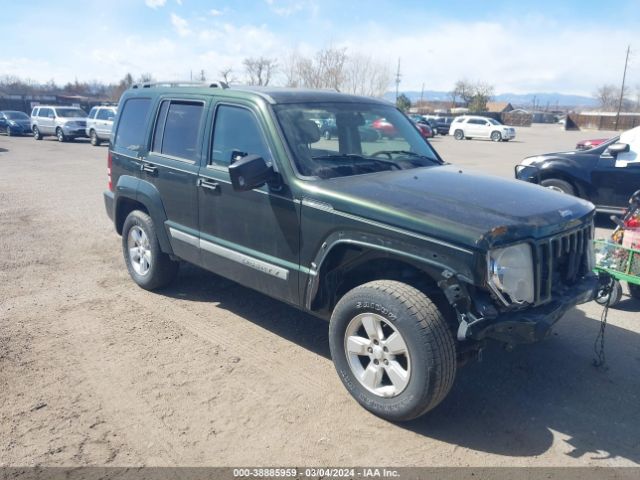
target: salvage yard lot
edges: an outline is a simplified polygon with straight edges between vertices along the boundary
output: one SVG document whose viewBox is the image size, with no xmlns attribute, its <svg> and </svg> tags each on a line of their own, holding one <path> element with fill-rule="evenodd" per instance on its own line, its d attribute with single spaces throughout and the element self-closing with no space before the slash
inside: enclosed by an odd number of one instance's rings
<svg viewBox="0 0 640 480">
<path fill-rule="evenodd" d="M 158 294 L 138 289 L 126 274 L 118 238 L 104 211 L 101 194 L 106 185 L 106 146 L 94 148 L 85 141 L 62 144 L 55 141 L 0 137 L 0 416 L 0 465 L 166 465 L 463 466 L 640 466 L 640 302 L 626 298 L 610 313 L 606 336 L 607 369 L 595 369 L 591 364 L 601 310 L 594 302 L 573 310 L 560 321 L 550 339 L 506 353 L 495 345 L 485 351 L 483 361 L 461 368 L 452 392 L 438 408 L 418 420 L 404 424 L 392 424 L 372 416 L 354 402 L 340 382 L 328 355 L 327 323 L 195 267 L 182 268 L 177 284 Z M 517 139 L 504 143 L 436 137 L 431 143 L 445 159 L 460 166 L 512 178 L 514 165 L 528 155 L 571 149 L 578 140 L 614 134 L 610 132 L 565 132 L 553 125 L 517 129 Z M 606 218 L 599 218 L 599 226 L 608 226 Z"/>
</svg>

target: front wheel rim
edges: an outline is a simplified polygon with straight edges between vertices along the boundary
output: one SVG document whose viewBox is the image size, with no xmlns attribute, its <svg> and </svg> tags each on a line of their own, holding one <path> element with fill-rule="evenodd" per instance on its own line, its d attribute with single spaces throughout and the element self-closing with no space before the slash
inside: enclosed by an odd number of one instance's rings
<svg viewBox="0 0 640 480">
<path fill-rule="evenodd" d="M 356 316 L 349 323 L 345 331 L 344 344 L 345 353 L 351 371 L 360 384 L 370 392 L 378 396 L 388 398 L 397 396 L 405 390 L 411 377 L 411 362 L 409 350 L 405 341 L 399 330 L 383 317 L 374 313 L 364 313 Z"/>
<path fill-rule="evenodd" d="M 139 275 L 143 276 L 147 274 L 151 268 L 152 256 L 148 237 L 142 228 L 136 225 L 130 229 L 127 239 L 127 245 L 130 262 L 135 272 Z"/>
<path fill-rule="evenodd" d="M 552 185 L 545 187 L 553 191 L 561 193 L 565 193 L 566 195 L 567 191 L 566 193 L 562 188 Z"/>
</svg>

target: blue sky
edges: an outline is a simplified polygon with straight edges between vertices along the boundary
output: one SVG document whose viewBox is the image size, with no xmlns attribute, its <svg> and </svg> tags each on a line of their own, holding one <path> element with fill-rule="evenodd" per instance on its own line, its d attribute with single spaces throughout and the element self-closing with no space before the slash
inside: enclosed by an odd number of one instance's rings
<svg viewBox="0 0 640 480">
<path fill-rule="evenodd" d="M 627 43 L 633 46 L 628 78 L 633 92 L 640 83 L 640 0 L 585 1 L 417 0 L 376 1 L 322 0 L 245 0 L 231 1 L 179 0 L 22 1 L 4 0 L 1 4 L 3 40 L 0 55 L 0 74 L 27 77 L 43 82 L 52 79 L 59 83 L 75 80 L 117 81 L 130 71 L 134 76 L 149 72 L 159 79 L 188 79 L 191 72 L 204 71 L 209 79 L 216 79 L 220 70 L 231 67 L 238 78 L 243 76 L 242 59 L 262 55 L 281 60 L 294 51 L 305 54 L 330 45 L 371 56 L 395 69 L 398 57 L 402 58 L 402 90 L 419 90 L 423 83 L 428 90 L 448 90 L 460 78 L 485 81 L 495 85 L 497 93 L 558 92 L 590 95 L 599 84 L 620 82 Z"/>
</svg>

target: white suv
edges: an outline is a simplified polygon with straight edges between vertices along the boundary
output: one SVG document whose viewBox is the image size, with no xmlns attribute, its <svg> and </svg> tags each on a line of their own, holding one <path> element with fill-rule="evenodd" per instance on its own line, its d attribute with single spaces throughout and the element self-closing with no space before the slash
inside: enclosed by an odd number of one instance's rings
<svg viewBox="0 0 640 480">
<path fill-rule="evenodd" d="M 113 125 L 113 121 L 117 112 L 117 108 L 114 106 L 96 106 L 91 109 L 87 118 L 86 127 L 86 133 L 89 138 L 93 146 L 99 146 L 102 141 L 107 141 L 109 140 Z"/>
<path fill-rule="evenodd" d="M 503 141 L 508 141 L 516 137 L 516 133 L 514 128 L 505 126 L 493 118 L 477 116 L 469 116 L 466 115 L 454 118 L 449 130 L 449 134 L 454 136 L 455 139 L 460 140 L 467 138 L 487 138 L 496 142 Z"/>
</svg>

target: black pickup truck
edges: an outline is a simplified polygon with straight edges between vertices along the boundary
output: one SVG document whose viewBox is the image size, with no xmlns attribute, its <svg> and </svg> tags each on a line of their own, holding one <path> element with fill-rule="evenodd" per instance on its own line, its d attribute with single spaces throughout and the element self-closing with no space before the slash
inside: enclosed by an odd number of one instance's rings
<svg viewBox="0 0 640 480">
<path fill-rule="evenodd" d="M 444 162 L 405 115 L 387 102 L 325 91 L 231 87 L 222 83 L 199 86 L 137 84 L 122 95 L 109 151 L 109 187 L 104 196 L 106 209 L 122 239 L 124 259 L 133 281 L 148 290 L 163 288 L 176 278 L 180 261 L 191 262 L 327 320 L 332 357 L 343 384 L 360 404 L 379 416 L 396 421 L 412 419 L 435 407 L 450 391 L 458 366 L 475 355 L 489 338 L 511 345 L 540 340 L 569 308 L 592 299 L 597 282 L 592 272 L 593 205 L 586 201 L 526 183 L 467 172 Z M 385 118 L 398 131 L 393 139 L 363 139 L 359 128 L 376 118 Z M 335 120 L 335 135 L 324 139 L 314 118 Z"/>
</svg>

